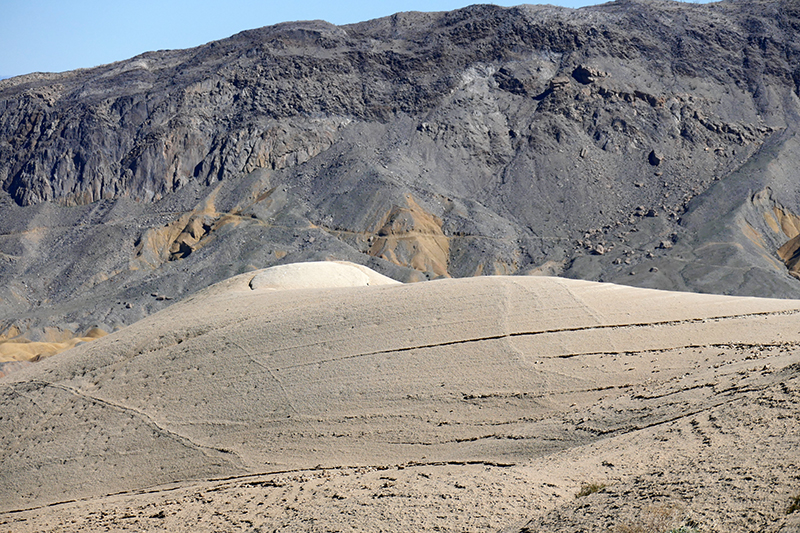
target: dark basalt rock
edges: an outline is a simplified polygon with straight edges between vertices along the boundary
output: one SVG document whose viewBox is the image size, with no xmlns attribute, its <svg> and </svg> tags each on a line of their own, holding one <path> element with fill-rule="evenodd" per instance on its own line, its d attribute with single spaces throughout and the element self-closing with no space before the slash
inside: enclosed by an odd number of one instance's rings
<svg viewBox="0 0 800 533">
<path fill-rule="evenodd" d="M 705 5 L 660 1 L 622 0 L 579 10 L 539 6 L 475 6 L 447 13 L 405 13 L 340 28 L 320 21 L 288 23 L 249 31 L 193 49 L 152 52 L 110 65 L 59 74 L 34 74 L 0 81 L 0 333 L 14 324 L 23 331 L 50 326 L 77 331 L 96 324 L 111 331 L 170 303 L 147 296 L 153 292 L 177 299 L 230 275 L 283 262 L 329 258 L 356 261 L 407 282 L 435 277 L 542 272 L 656 288 L 800 298 L 794 247 L 776 252 L 800 233 L 800 145 L 796 136 L 800 114 L 800 9 L 785 0 L 726 1 Z"/>
</svg>

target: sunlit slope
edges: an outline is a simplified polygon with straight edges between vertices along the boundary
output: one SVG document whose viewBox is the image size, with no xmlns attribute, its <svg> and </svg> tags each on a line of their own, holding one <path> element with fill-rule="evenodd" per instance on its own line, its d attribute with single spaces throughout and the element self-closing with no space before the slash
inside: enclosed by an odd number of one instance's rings
<svg viewBox="0 0 800 533">
<path fill-rule="evenodd" d="M 120 331 L 14 373 L 0 381 L 0 501 L 6 510 L 181 481 L 304 468 L 352 465 L 393 465 L 411 462 L 465 462 L 516 463 L 681 417 L 699 409 L 740 379 L 735 366 L 724 366 L 737 347 L 757 346 L 777 350 L 772 364 L 782 368 L 800 360 L 784 348 L 800 341 L 800 301 L 673 293 L 566 279 L 541 277 L 485 277 L 400 285 L 354 265 L 330 263 L 248 273 L 223 282 Z M 661 386 L 670 388 L 672 401 L 655 402 L 631 393 Z M 342 286 L 325 288 L 327 278 Z"/>
</svg>

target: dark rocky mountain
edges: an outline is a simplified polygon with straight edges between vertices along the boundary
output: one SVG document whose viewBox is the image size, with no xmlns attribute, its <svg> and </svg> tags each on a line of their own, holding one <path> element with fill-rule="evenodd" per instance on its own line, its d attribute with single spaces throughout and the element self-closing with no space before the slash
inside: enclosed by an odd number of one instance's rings
<svg viewBox="0 0 800 533">
<path fill-rule="evenodd" d="M 91 326 L 114 331 L 227 276 L 279 263 L 332 258 L 359 262 L 404 282 L 446 276 L 541 273 L 657 288 L 776 297 L 800 297 L 800 155 L 800 4 L 791 0 L 726 1 L 704 5 L 659 1 L 623 0 L 578 10 L 539 6 L 501 7 L 481 5 L 446 13 L 407 13 L 342 27 L 318 21 L 289 23 L 249 31 L 193 49 L 147 53 L 119 63 L 59 74 L 32 74 L 0 82 L 0 334 L 50 341 L 85 333 Z"/>
</svg>

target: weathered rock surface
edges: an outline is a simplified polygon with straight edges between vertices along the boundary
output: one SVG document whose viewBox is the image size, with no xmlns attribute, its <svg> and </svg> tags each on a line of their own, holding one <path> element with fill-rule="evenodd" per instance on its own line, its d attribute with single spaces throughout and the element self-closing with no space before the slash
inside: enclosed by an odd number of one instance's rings
<svg viewBox="0 0 800 533">
<path fill-rule="evenodd" d="M 783 0 L 727 1 L 706 5 L 626 0 L 578 10 L 538 6 L 510 8 L 476 6 L 448 13 L 406 13 L 340 28 L 320 21 L 290 23 L 248 31 L 190 50 L 152 52 L 111 65 L 60 74 L 36 74 L 0 81 L 0 334 L 14 325 L 32 341 L 48 326 L 78 335 L 94 325 L 111 332 L 229 275 L 284 262 L 324 259 L 354 260 L 403 281 L 532 271 L 657 288 L 763 296 L 800 297 L 794 225 L 800 206 L 798 119 L 800 108 L 800 7 Z"/>
<path fill-rule="evenodd" d="M 117 332 L 0 378 L 0 528 L 16 532 L 125 530 L 150 531 L 498 531 L 517 524 L 522 531 L 669 531 L 684 524 L 705 532 L 790 530 L 797 518 L 785 516 L 792 497 L 797 496 L 797 450 L 800 443 L 799 300 L 704 295 L 651 290 L 552 277 L 494 276 L 399 285 L 357 266 L 329 263 L 279 266 L 234 277 Z M 582 483 L 608 484 L 607 491 L 575 499 Z M 643 529 L 652 514 L 665 520 L 662 528 Z"/>
</svg>

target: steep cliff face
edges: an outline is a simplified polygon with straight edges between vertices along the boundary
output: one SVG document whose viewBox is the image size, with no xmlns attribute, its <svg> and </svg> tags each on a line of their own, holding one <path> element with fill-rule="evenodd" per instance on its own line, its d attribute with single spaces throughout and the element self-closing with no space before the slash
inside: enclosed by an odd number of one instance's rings
<svg viewBox="0 0 800 533">
<path fill-rule="evenodd" d="M 152 52 L 112 65 L 59 74 L 36 74 L 0 81 L 0 283 L 7 289 L 0 303 L 0 321 L 24 330 L 56 325 L 76 332 L 98 324 L 108 331 L 149 313 L 173 300 L 233 273 L 285 261 L 334 258 L 360 262 L 404 280 L 534 271 L 661 288 L 775 296 L 800 296 L 800 285 L 788 272 L 796 269 L 794 233 L 768 219 L 800 214 L 797 128 L 800 115 L 800 9 L 795 1 L 769 0 L 696 5 L 673 2 L 623 0 L 579 11 L 541 6 L 475 6 L 448 13 L 406 13 L 340 28 L 323 22 L 296 22 L 253 30 L 190 50 Z"/>
</svg>

